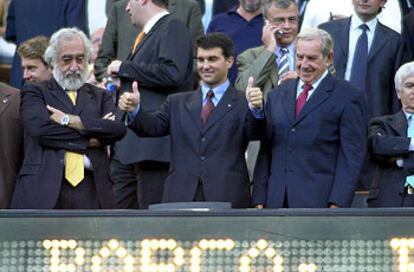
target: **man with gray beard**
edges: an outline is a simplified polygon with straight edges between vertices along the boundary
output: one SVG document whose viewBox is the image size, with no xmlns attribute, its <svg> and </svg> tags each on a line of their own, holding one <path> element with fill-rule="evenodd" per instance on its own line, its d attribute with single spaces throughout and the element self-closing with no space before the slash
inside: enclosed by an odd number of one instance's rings
<svg viewBox="0 0 414 272">
<path fill-rule="evenodd" d="M 75 28 L 64 28 L 53 34 L 45 54 L 45 60 L 53 69 L 53 78 L 48 81 L 37 83 L 31 83 L 24 85 L 21 94 L 21 118 L 24 130 L 25 152 L 24 161 L 20 171 L 10 208 L 37 209 L 90 209 L 113 208 L 113 203 L 111 179 L 108 173 L 109 163 L 106 146 L 123 137 L 126 131 L 123 124 L 115 120 L 114 115 L 115 110 L 111 95 L 103 90 L 86 83 L 87 73 L 87 66 L 91 52 L 91 44 L 83 32 Z"/>
</svg>

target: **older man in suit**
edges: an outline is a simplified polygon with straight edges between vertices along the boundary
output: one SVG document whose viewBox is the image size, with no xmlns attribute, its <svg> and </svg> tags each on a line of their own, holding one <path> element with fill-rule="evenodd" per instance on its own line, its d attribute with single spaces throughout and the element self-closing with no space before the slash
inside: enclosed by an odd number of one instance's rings
<svg viewBox="0 0 414 272">
<path fill-rule="evenodd" d="M 127 6 L 127 10 L 133 23 L 143 29 L 138 36 L 129 56 L 125 61 L 115 60 L 108 67 L 108 74 L 118 76 L 121 80 L 121 91 L 130 90 L 133 81 L 140 82 L 141 95 L 146 102 L 143 108 L 148 111 L 155 111 L 164 101 L 169 94 L 193 89 L 193 50 L 190 32 L 183 22 L 173 17 L 167 10 L 168 0 L 150 0 L 146 1 L 130 0 Z M 112 162 L 112 172 L 114 176 L 118 177 L 115 181 L 115 192 L 116 204 L 118 208 L 147 208 L 149 204 L 161 202 L 164 181 L 168 174 L 170 155 L 170 141 L 169 136 L 152 138 L 137 137 L 132 131 L 128 131 L 126 137 L 114 146 L 114 154 Z"/>
<path fill-rule="evenodd" d="M 386 3 L 386 0 L 353 0 L 354 14 L 350 17 L 325 23 L 318 27 L 325 30 L 332 36 L 335 44 L 334 63 L 337 77 L 347 80 L 356 88 L 363 90 L 367 104 L 367 114 L 368 120 L 374 117 L 394 113 L 400 109 L 400 104 L 394 92 L 394 83 L 393 78 L 397 69 L 402 63 L 404 44 L 401 35 L 380 23 L 377 17 Z M 359 190 L 368 188 L 372 181 L 373 173 L 373 166 L 369 158 L 367 158 L 360 176 Z"/>
<path fill-rule="evenodd" d="M 400 67 L 395 76 L 396 93 L 402 104 L 402 110 L 392 115 L 388 115 L 375 118 L 370 122 L 369 137 L 369 148 L 376 160 L 377 164 L 377 171 L 368 198 L 368 203 L 369 207 L 414 207 L 414 130 L 413 116 L 414 110 L 414 101 L 412 98 L 414 94 L 414 62 L 410 62 Z"/>
<path fill-rule="evenodd" d="M 95 77 L 100 81 L 108 76 L 106 69 L 113 59 L 126 60 L 131 51 L 136 37 L 142 29 L 142 27 L 133 24 L 126 10 L 128 0 L 120 0 L 115 3 L 109 15 L 102 42 L 102 46 L 95 64 Z M 201 15 L 200 8 L 197 2 L 193 0 L 169 0 L 169 4 L 168 9 L 172 16 L 184 22 L 190 31 L 192 40 L 194 41 L 198 38 L 203 35 L 203 29 L 201 21 Z"/>
<path fill-rule="evenodd" d="M 23 134 L 20 122 L 19 113 L 20 95 L 20 91 L 3 83 L 0 83 L 0 148 L 2 151 L 0 167 L 0 209 L 4 209 L 9 207 L 12 195 L 15 185 L 16 178 L 23 158 Z"/>
<path fill-rule="evenodd" d="M 77 27 L 83 30 L 87 31 L 85 4 L 85 0 L 62 0 L 58 1 L 54 0 L 11 0 L 8 11 L 5 38 L 18 46 L 23 42 L 30 38 L 40 35 L 44 35 L 48 37 L 58 30 L 63 27 Z M 19 88 L 23 85 L 23 80 L 20 59 L 16 51 L 13 61 L 10 83 L 13 86 Z"/>
<path fill-rule="evenodd" d="M 256 207 L 277 208 L 308 208 L 349 207 L 351 203 L 364 156 L 364 148 L 366 141 L 366 125 L 365 102 L 362 92 L 354 88 L 346 81 L 333 77 L 328 70 L 333 58 L 333 41 L 327 32 L 317 29 L 309 29 L 299 33 L 296 43 L 296 68 L 300 79 L 287 81 L 269 93 L 266 103 L 267 139 L 263 140 L 255 172 L 253 190 L 253 202 Z"/>
<path fill-rule="evenodd" d="M 172 155 L 169 174 L 165 185 L 163 202 L 218 201 L 231 202 L 233 208 L 250 208 L 250 185 L 244 155 L 248 141 L 252 139 L 258 139 L 262 133 L 260 128 L 264 126 L 264 121 L 260 113 L 262 106 L 262 94 L 258 88 L 253 88 L 251 80 L 245 94 L 233 88 L 227 78 L 228 70 L 232 66 L 234 58 L 234 46 L 230 38 L 221 33 L 213 33 L 201 38 L 197 41 L 197 70 L 202 81 L 200 91 L 170 95 L 157 112 L 149 112 L 144 110 L 145 98 L 140 99 L 137 84 L 133 85 L 133 93 L 124 93 L 120 100 L 119 106 L 122 110 L 134 113 L 138 112 L 131 125 L 132 130 L 141 136 L 158 136 L 171 135 L 171 145 Z"/>
<path fill-rule="evenodd" d="M 103 90 L 85 83 L 88 72 L 86 67 L 91 54 L 91 44 L 84 33 L 75 28 L 64 28 L 52 35 L 49 46 L 45 53 L 45 61 L 53 67 L 53 80 L 36 83 L 25 84 L 22 90 L 21 100 L 21 117 L 25 133 L 25 152 L 24 161 L 20 171 L 11 205 L 12 208 L 42 209 L 90 209 L 113 208 L 112 183 L 109 173 L 109 160 L 106 146 L 123 137 L 125 133 L 125 126 L 120 122 L 114 120 L 115 107 L 111 96 Z"/>
</svg>

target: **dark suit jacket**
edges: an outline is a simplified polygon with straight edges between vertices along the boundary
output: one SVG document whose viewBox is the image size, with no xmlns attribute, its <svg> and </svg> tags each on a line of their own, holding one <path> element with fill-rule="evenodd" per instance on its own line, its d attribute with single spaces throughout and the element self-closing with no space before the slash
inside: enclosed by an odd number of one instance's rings
<svg viewBox="0 0 414 272">
<path fill-rule="evenodd" d="M 413 32 L 414 26 L 414 10 L 404 17 L 402 25 L 402 34 L 404 38 L 406 44 L 405 59 L 409 61 L 410 61 L 414 60 L 414 30 Z"/>
<path fill-rule="evenodd" d="M 284 197 L 286 191 L 289 207 L 298 208 L 326 208 L 331 202 L 345 208 L 350 206 L 365 153 L 366 133 L 367 125 L 366 121 L 365 104 L 362 92 L 356 90 L 347 82 L 335 78 L 329 74 L 321 82 L 304 106 L 298 119 L 295 118 L 296 91 L 297 81 L 292 79 L 288 81 L 269 93 L 266 104 L 267 141 L 263 141 L 254 175 L 253 196 L 254 204 L 264 204 L 268 208 L 279 208 L 283 206 Z"/>
<path fill-rule="evenodd" d="M 365 95 L 367 102 L 367 112 L 368 120 L 374 117 L 391 114 L 397 112 L 401 107 L 400 103 L 395 94 L 394 77 L 396 71 L 402 63 L 403 49 L 404 49 L 402 37 L 396 32 L 378 22 L 374 35 L 374 39 L 371 46 L 368 58 L 367 77 L 367 81 Z M 350 18 L 346 18 L 325 23 L 318 27 L 325 30 L 332 36 L 334 43 L 334 64 L 336 71 L 336 76 L 344 79 L 348 56 Z"/>
<path fill-rule="evenodd" d="M 414 152 L 409 151 L 410 138 L 407 137 L 407 131 L 408 127 L 407 120 L 403 112 L 399 110 L 396 114 L 374 118 L 370 124 L 368 145 L 370 151 L 375 158 L 377 163 L 377 171 L 368 198 L 368 205 L 371 207 L 400 207 L 402 204 L 405 181 L 406 176 L 410 175 L 414 175 Z M 397 167 L 396 162 L 397 158 L 403 158 L 403 168 Z"/>
<path fill-rule="evenodd" d="M 22 90 L 21 103 L 21 117 L 25 133 L 25 155 L 23 165 L 20 171 L 11 206 L 13 208 L 24 208 L 47 209 L 54 208 L 59 195 L 64 169 L 64 157 L 67 150 L 74 151 L 85 154 L 90 158 L 93 168 L 95 184 L 101 208 L 113 208 L 111 179 L 109 173 L 109 160 L 105 146 L 121 138 L 125 133 L 125 127 L 121 122 L 101 119 L 105 114 L 116 111 L 111 96 L 103 90 L 88 84 L 83 85 L 78 91 L 76 107 L 73 105 L 69 97 L 53 78 L 52 80 L 37 84 L 25 84 Z M 85 128 L 81 131 L 60 125 L 50 119 L 46 104 L 56 108 L 66 113 L 79 115 Z M 98 139 L 103 147 L 88 148 L 88 142 L 90 138 Z"/>
<path fill-rule="evenodd" d="M 113 59 L 126 60 L 131 51 L 136 37 L 141 30 L 142 29 L 132 24 L 130 17 L 126 11 L 126 6 L 129 0 L 120 0 L 115 3 L 110 15 L 109 14 L 108 19 L 102 42 L 102 46 L 95 64 L 95 75 L 98 80 L 100 80 L 107 75 L 106 69 Z M 183 21 L 185 25 L 189 28 L 193 42 L 204 34 L 201 18 L 201 13 L 200 8 L 196 1 L 192 0 L 169 0 L 169 11 L 173 17 Z"/>
<path fill-rule="evenodd" d="M 0 158 L 0 209 L 8 208 L 15 185 L 17 174 L 20 168 L 23 156 L 23 139 L 22 130 L 19 117 L 20 91 L 0 82 L 0 151 L 1 149 Z"/>
<path fill-rule="evenodd" d="M 141 98 L 146 103 L 142 105 L 143 110 L 151 112 L 156 110 L 165 100 L 167 95 L 178 92 L 192 89 L 193 80 L 192 71 L 192 50 L 190 34 L 184 23 L 168 15 L 159 20 L 139 45 L 134 54 L 129 55 L 127 60 L 122 63 L 118 74 L 121 78 L 122 90 L 130 91 L 132 89 L 131 85 L 134 80 L 138 81 Z M 124 164 L 129 164 L 148 160 L 166 162 L 170 161 L 170 148 L 169 137 L 155 138 L 144 138 L 138 137 L 129 130 L 126 136 L 114 146 L 115 156 Z"/>
<path fill-rule="evenodd" d="M 171 95 L 156 113 L 150 114 L 144 111 L 140 111 L 131 126 L 132 130 L 141 136 L 156 136 L 171 135 L 171 147 L 172 156 L 169 175 L 166 181 L 164 189 L 163 202 L 187 202 L 193 200 L 199 182 L 202 182 L 205 197 L 206 201 L 224 201 L 231 202 L 233 208 L 245 208 L 250 207 L 250 185 L 245 158 L 245 153 L 248 141 L 258 139 L 262 133 L 261 127 L 264 127 L 264 121 L 254 119 L 247 105 L 245 94 L 233 88 L 229 87 L 208 120 L 206 126 L 202 126 L 201 117 L 201 91 Z"/>
<path fill-rule="evenodd" d="M 87 33 L 87 28 L 85 4 L 85 0 L 33 0 L 12 0 L 8 9 L 7 24 L 6 32 L 5 36 L 7 40 L 13 42 L 18 46 L 23 42 L 38 35 L 50 36 L 56 31 L 64 27 L 71 27 L 75 26 Z M 20 88 L 23 84 L 23 72 L 21 66 L 20 59 L 16 51 L 14 58 L 11 75 L 11 85 Z"/>
</svg>

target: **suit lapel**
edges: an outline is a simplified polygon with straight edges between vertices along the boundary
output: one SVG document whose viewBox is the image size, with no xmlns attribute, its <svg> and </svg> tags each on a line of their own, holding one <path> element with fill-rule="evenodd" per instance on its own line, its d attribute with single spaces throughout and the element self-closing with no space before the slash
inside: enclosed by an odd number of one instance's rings
<svg viewBox="0 0 414 272">
<path fill-rule="evenodd" d="M 189 112 L 190 117 L 193 122 L 198 129 L 200 130 L 202 129 L 201 116 L 201 100 L 202 102 L 201 95 L 201 90 L 199 89 L 198 91 L 194 91 L 194 92 L 189 98 L 186 102 L 185 105 L 186 108 Z"/>
<path fill-rule="evenodd" d="M 64 111 L 67 112 L 72 112 L 73 110 L 73 104 L 65 90 L 53 79 L 47 84 L 49 84 L 49 88 L 51 95 L 52 96 L 53 96 L 63 104 L 65 108 Z"/>
<path fill-rule="evenodd" d="M 338 20 L 338 28 L 335 35 L 337 35 L 339 43 L 335 43 L 335 52 L 334 59 L 336 60 L 341 59 L 344 61 L 339 61 L 335 66 L 339 65 L 340 63 L 343 67 L 335 67 L 337 71 L 338 72 L 339 72 L 337 76 L 341 78 L 344 78 L 345 74 L 347 61 L 348 57 L 349 43 L 349 33 L 351 18 L 349 18 L 342 20 Z"/>
<path fill-rule="evenodd" d="M 156 24 L 152 27 L 150 31 L 146 34 L 145 35 L 143 39 L 138 45 L 135 51 L 130 53 L 127 59 L 128 60 L 132 60 L 140 49 L 145 43 L 153 34 L 163 23 L 165 19 L 169 17 L 169 15 L 166 15 L 159 19 Z"/>
<path fill-rule="evenodd" d="M 222 117 L 234 108 L 236 103 L 235 103 L 237 99 L 236 94 L 236 90 L 231 86 L 230 85 L 219 102 L 212 112 L 205 126 L 204 130 L 206 131 L 222 118 Z"/>
<path fill-rule="evenodd" d="M 311 112 L 327 99 L 330 97 L 330 93 L 331 93 L 334 87 L 333 81 L 333 77 L 329 74 L 328 74 L 325 79 L 323 79 L 312 95 L 305 104 L 300 113 L 300 114 L 295 123 L 299 122 L 303 119 Z"/>
<path fill-rule="evenodd" d="M 407 132 L 408 126 L 407 120 L 403 112 L 401 111 L 400 111 L 390 117 L 392 118 L 390 124 L 391 128 L 401 136 L 407 136 Z"/>
<path fill-rule="evenodd" d="M 10 94 L 6 88 L 5 87 L 3 92 L 0 92 L 0 117 L 10 104 L 11 103 L 9 99 Z"/>
<path fill-rule="evenodd" d="M 76 105 L 74 109 L 74 113 L 75 115 L 79 115 L 83 110 L 92 98 L 91 93 L 91 91 L 88 85 L 85 84 L 78 90 L 77 95 Z"/>
<path fill-rule="evenodd" d="M 286 113 L 290 123 L 292 124 L 295 122 L 295 118 L 296 98 L 296 92 L 297 80 L 292 80 L 288 81 L 283 89 L 278 89 L 275 91 L 283 91 L 282 98 L 283 106 L 285 109 L 285 113 Z"/>
<path fill-rule="evenodd" d="M 374 37 L 369 53 L 368 58 L 368 62 L 374 57 L 387 41 L 387 35 L 385 30 L 383 26 L 380 22 L 378 22 L 375 30 Z"/>
</svg>

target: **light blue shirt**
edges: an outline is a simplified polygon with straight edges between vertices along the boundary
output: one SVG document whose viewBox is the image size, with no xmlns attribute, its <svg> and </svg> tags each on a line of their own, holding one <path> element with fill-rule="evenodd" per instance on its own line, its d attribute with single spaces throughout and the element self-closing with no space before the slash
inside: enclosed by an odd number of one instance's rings
<svg viewBox="0 0 414 272">
<path fill-rule="evenodd" d="M 289 71 L 295 70 L 295 42 L 292 42 L 289 46 L 285 47 L 288 49 L 287 57 L 289 65 Z M 281 46 L 277 46 L 275 50 L 276 60 L 278 66 L 279 66 L 281 57 L 282 55 L 281 48 L 282 48 Z"/>
<path fill-rule="evenodd" d="M 214 88 L 212 88 L 208 86 L 204 83 L 201 84 L 202 100 L 202 105 L 204 106 L 207 101 L 207 94 L 209 90 L 213 90 L 214 94 L 214 96 L 212 99 L 212 101 L 215 107 L 216 107 L 223 96 L 230 85 L 229 79 L 225 81 L 225 82 L 219 85 Z M 250 105 L 249 108 L 253 115 L 256 119 L 263 119 L 264 117 L 264 112 L 263 107 L 259 109 L 254 108 L 250 108 Z"/>
</svg>

